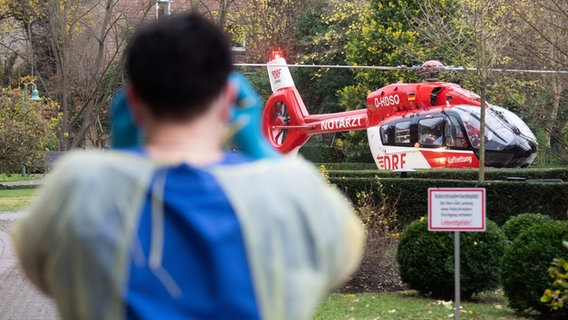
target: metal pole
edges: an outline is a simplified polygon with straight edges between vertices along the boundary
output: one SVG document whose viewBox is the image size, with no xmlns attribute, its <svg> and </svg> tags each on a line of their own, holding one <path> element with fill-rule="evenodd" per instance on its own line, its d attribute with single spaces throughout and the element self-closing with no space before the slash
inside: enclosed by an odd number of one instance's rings
<svg viewBox="0 0 568 320">
<path fill-rule="evenodd" d="M 460 306 L 461 302 L 460 295 L 461 288 L 460 287 L 460 232 L 455 230 L 454 235 L 454 255 L 455 263 L 454 261 L 455 267 L 455 319 L 460 320 Z"/>
<path fill-rule="evenodd" d="M 156 0 L 155 4 L 156 18 L 156 19 L 160 20 L 158 19 L 169 16 L 171 13 L 171 4 L 170 0 Z M 163 15 L 162 17 L 160 14 L 161 12 Z"/>
</svg>

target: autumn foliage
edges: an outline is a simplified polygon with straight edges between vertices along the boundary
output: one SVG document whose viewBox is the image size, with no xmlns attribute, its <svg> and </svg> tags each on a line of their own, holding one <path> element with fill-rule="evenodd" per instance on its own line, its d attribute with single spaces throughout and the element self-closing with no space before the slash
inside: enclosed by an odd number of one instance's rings
<svg viewBox="0 0 568 320">
<path fill-rule="evenodd" d="M 57 104 L 47 99 L 43 101 L 33 102 L 29 100 L 29 94 L 24 90 L 18 89 L 14 90 L 3 89 L 0 96 L 0 172 L 7 173 L 14 173 L 21 172 L 23 166 L 31 168 L 41 169 L 45 164 L 46 151 L 54 150 L 56 145 L 55 128 L 61 119 Z"/>
</svg>

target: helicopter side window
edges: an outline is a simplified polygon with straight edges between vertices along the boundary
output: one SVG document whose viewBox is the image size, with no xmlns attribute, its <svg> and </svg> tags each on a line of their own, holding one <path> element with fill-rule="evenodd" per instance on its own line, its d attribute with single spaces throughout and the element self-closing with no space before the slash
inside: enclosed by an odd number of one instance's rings
<svg viewBox="0 0 568 320">
<path fill-rule="evenodd" d="M 418 120 L 418 141 L 421 146 L 432 147 L 441 146 L 443 141 L 443 132 L 444 122 L 443 117 L 431 117 Z"/>
<path fill-rule="evenodd" d="M 394 126 L 391 124 L 387 124 L 382 126 L 381 125 L 380 132 L 381 138 L 383 145 L 393 145 L 394 143 Z"/>
<path fill-rule="evenodd" d="M 396 123 L 395 128 L 395 144 L 409 145 L 410 143 L 410 121 L 404 121 Z"/>
</svg>

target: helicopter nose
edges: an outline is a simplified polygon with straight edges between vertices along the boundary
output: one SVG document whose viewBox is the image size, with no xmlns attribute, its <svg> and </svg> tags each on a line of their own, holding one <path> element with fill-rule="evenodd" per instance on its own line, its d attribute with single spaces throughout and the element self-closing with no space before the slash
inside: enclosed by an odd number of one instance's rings
<svg viewBox="0 0 568 320">
<path fill-rule="evenodd" d="M 508 146 L 501 150 L 486 150 L 486 165 L 494 167 L 507 167 L 512 168 L 521 167 L 525 167 L 531 164 L 536 157 L 537 151 L 537 142 L 521 137 L 516 137 Z"/>
<path fill-rule="evenodd" d="M 516 145 L 511 150 L 512 157 L 508 167 L 525 167 L 529 165 L 533 162 L 536 157 L 537 151 L 537 143 L 531 140 L 521 137 L 517 137 L 516 141 Z"/>
</svg>

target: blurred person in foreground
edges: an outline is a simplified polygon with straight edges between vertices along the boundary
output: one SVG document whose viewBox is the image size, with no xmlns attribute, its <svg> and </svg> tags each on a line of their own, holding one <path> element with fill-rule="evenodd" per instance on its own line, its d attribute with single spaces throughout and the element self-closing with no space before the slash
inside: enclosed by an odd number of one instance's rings
<svg viewBox="0 0 568 320">
<path fill-rule="evenodd" d="M 360 262 L 364 238 L 363 229 L 351 206 L 339 192 L 326 183 L 319 171 L 301 158 L 278 156 L 255 159 L 243 153 L 225 151 L 223 147 L 238 89 L 229 79 L 232 65 L 229 41 L 220 28 L 196 14 L 183 14 L 141 27 L 134 35 L 128 46 L 126 68 L 129 78 L 126 95 L 135 123 L 144 131 L 145 141 L 143 146 L 118 150 L 72 152 L 60 160 L 47 179 L 30 211 L 12 230 L 15 248 L 26 273 L 33 283 L 54 299 L 62 319 L 309 319 L 325 294 L 346 280 Z"/>
</svg>

